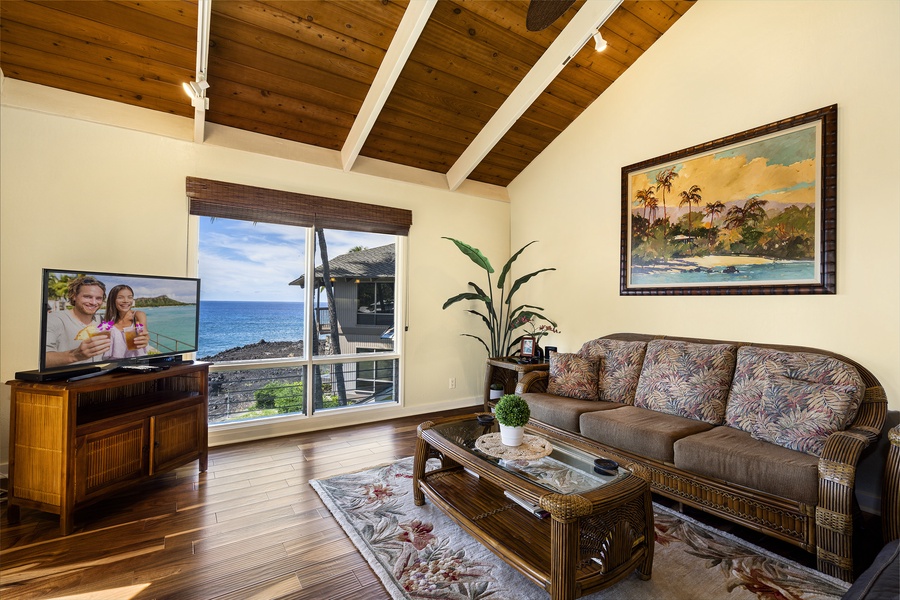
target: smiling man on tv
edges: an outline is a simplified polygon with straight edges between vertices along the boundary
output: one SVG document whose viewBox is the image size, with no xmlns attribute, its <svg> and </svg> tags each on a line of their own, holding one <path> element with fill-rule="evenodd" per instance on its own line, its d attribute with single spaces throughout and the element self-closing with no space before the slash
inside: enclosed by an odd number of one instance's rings
<svg viewBox="0 0 900 600">
<path fill-rule="evenodd" d="M 73 309 L 55 311 L 48 314 L 45 347 L 45 366 L 49 368 L 83 363 L 102 362 L 104 353 L 108 352 L 111 345 L 109 331 L 101 331 L 101 316 L 97 314 L 105 299 L 106 285 L 92 276 L 80 276 L 67 283 L 67 298 Z"/>
</svg>

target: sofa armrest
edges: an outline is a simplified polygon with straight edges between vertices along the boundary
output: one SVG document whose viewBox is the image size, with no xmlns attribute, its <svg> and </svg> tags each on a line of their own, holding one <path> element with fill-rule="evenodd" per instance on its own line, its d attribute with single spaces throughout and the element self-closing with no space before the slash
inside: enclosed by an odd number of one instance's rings
<svg viewBox="0 0 900 600">
<path fill-rule="evenodd" d="M 516 389 L 516 394 L 546 392 L 549 381 L 549 371 L 532 371 L 525 374 L 517 384 Z"/>
<path fill-rule="evenodd" d="M 819 485 L 818 502 L 816 509 L 816 536 L 818 570 L 851 582 L 853 575 L 854 492 L 857 465 L 864 449 L 878 440 L 886 414 L 886 397 L 882 387 L 868 387 L 853 424 L 848 429 L 834 433 L 828 437 L 818 464 Z"/>
</svg>

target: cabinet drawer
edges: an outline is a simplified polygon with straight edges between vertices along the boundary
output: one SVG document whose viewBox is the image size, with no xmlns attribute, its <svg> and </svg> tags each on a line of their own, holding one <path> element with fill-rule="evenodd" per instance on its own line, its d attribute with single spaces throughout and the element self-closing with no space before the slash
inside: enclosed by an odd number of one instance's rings
<svg viewBox="0 0 900 600">
<path fill-rule="evenodd" d="M 199 457 L 201 450 L 201 440 L 200 427 L 207 427 L 204 405 L 199 404 L 157 415 L 151 418 L 151 428 L 153 441 L 151 474 L 169 469 Z"/>
<path fill-rule="evenodd" d="M 89 499 L 93 496 L 108 489 L 140 478 L 147 474 L 147 459 L 149 447 L 147 421 L 143 419 L 124 423 L 118 426 L 79 437 L 76 441 L 76 502 Z"/>
</svg>

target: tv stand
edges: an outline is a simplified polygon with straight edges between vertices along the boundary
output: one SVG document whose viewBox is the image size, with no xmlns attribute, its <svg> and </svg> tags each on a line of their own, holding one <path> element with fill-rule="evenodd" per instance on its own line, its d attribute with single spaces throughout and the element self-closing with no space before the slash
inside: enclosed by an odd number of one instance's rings
<svg viewBox="0 0 900 600">
<path fill-rule="evenodd" d="M 208 469 L 208 362 L 172 366 L 164 370 L 139 374 L 114 372 L 88 379 L 73 381 L 35 382 L 12 379 L 9 442 L 9 490 L 7 518 L 10 523 L 18 522 L 21 506 L 59 515 L 61 535 L 72 533 L 76 510 L 142 482 L 155 475 L 197 460 L 200 473 Z"/>
</svg>

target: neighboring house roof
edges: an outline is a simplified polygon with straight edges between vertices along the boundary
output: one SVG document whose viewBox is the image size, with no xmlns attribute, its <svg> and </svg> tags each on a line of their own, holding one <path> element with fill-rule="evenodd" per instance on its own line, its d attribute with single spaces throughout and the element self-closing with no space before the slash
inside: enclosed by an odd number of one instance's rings
<svg viewBox="0 0 900 600">
<path fill-rule="evenodd" d="M 395 275 L 395 244 L 389 244 L 383 246 L 351 252 L 329 259 L 330 273 L 331 277 L 337 279 L 375 278 L 386 279 L 393 279 Z M 303 286 L 305 276 L 302 275 L 288 284 Z M 323 275 L 323 266 L 316 267 L 315 274 L 316 280 L 320 281 Z"/>
</svg>

